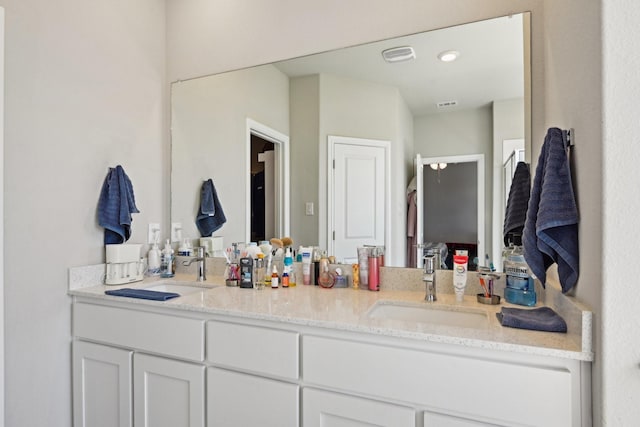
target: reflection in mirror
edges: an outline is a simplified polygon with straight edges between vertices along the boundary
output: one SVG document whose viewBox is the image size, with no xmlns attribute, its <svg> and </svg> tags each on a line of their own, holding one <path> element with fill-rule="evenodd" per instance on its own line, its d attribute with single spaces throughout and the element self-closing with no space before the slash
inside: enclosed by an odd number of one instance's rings
<svg viewBox="0 0 640 427">
<path fill-rule="evenodd" d="M 386 265 L 405 266 L 407 258 L 407 186 L 415 172 L 414 156 L 433 157 L 483 154 L 485 159 L 484 176 L 480 181 L 485 191 L 484 252 L 500 254 L 503 209 L 502 140 L 525 139 L 525 153 L 529 152 L 529 54 L 529 14 L 525 13 L 437 30 L 181 82 L 172 83 L 172 136 L 171 221 L 182 223 L 184 237 L 199 238 L 194 222 L 198 189 L 202 179 L 213 178 L 229 221 L 215 236 L 224 236 L 224 243 L 253 240 L 259 237 L 252 232 L 251 215 L 250 135 L 247 122 L 254 121 L 286 138 L 292 165 L 284 153 L 275 156 L 282 162 L 274 168 L 280 183 L 275 185 L 274 206 L 281 206 L 281 217 L 273 222 L 281 227 L 270 236 L 265 227 L 265 239 L 290 235 L 296 243 L 330 248 L 333 230 L 329 230 L 329 160 L 328 137 L 336 136 L 390 141 L 390 177 L 388 197 L 390 231 L 386 230 Z M 417 54 L 415 60 L 393 64 L 383 61 L 381 51 L 398 46 L 412 46 Z M 457 50 L 460 54 L 455 62 L 443 63 L 437 55 L 446 50 Z"/>
<path fill-rule="evenodd" d="M 245 242 L 259 242 L 277 236 L 289 236 L 289 137 L 253 120 L 247 119 L 247 148 L 248 158 L 246 195 L 247 193 L 246 228 L 248 233 Z"/>
<path fill-rule="evenodd" d="M 256 242 L 265 240 L 267 236 L 275 236 L 275 211 L 274 207 L 275 195 L 274 144 L 256 135 L 251 135 L 251 166 L 250 171 L 251 187 L 250 191 L 251 195 L 251 225 L 250 240 Z"/>
<path fill-rule="evenodd" d="M 485 217 L 484 154 L 423 158 L 418 154 L 416 158 L 417 209 L 416 234 L 417 238 L 416 255 L 417 267 L 421 267 L 425 248 L 438 247 L 446 248 L 447 253 L 442 259 L 448 270 L 453 268 L 453 256 L 456 250 L 467 250 L 469 255 L 469 270 L 476 270 L 477 265 L 483 265 L 484 257 L 480 259 L 479 254 L 485 254 L 485 238 L 484 231 Z M 474 262 L 477 257 L 478 263 Z"/>
</svg>

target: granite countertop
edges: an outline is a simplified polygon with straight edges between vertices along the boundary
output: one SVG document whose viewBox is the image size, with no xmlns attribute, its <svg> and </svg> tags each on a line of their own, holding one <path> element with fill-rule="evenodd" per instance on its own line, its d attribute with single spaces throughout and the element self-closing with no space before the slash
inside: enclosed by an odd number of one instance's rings
<svg viewBox="0 0 640 427">
<path fill-rule="evenodd" d="M 71 268 L 69 294 L 73 296 L 99 299 L 105 301 L 125 301 L 143 306 L 166 307 L 171 309 L 214 314 L 247 319 L 263 320 L 315 327 L 404 338 L 423 341 L 571 359 L 583 361 L 593 361 L 593 352 L 591 346 L 591 312 L 565 303 L 551 304 L 568 324 L 568 333 L 554 333 L 516 329 L 501 326 L 494 314 L 504 307 L 513 305 L 506 303 L 492 306 L 478 303 L 474 295 L 465 295 L 463 303 L 456 303 L 454 294 L 439 292 L 437 303 L 424 303 L 424 291 L 410 290 L 383 290 L 376 292 L 346 288 L 323 289 L 319 287 L 299 285 L 295 287 L 259 290 L 225 286 L 222 277 L 210 277 L 202 291 L 189 294 L 162 302 L 105 295 L 106 289 L 133 288 L 145 288 L 156 282 L 187 284 L 201 287 L 192 275 L 178 275 L 171 279 L 147 278 L 141 282 L 116 286 L 95 285 L 78 279 L 79 272 Z M 419 305 L 432 304 L 436 308 L 487 313 L 488 326 L 479 328 L 457 327 L 409 321 L 371 318 L 366 314 L 377 302 L 397 302 L 408 305 Z"/>
</svg>

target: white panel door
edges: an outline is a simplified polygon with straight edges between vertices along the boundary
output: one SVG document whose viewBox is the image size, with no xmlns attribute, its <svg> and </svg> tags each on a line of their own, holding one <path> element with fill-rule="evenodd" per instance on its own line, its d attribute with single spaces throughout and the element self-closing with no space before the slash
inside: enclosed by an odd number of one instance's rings
<svg viewBox="0 0 640 427">
<path fill-rule="evenodd" d="M 334 137 L 330 142 L 333 152 L 333 160 L 332 199 L 329 225 L 333 224 L 333 229 L 329 229 L 329 239 L 333 244 L 329 248 L 339 261 L 353 261 L 357 260 L 357 247 L 365 245 L 385 246 L 386 221 L 387 222 L 386 210 L 388 171 L 388 143 L 384 141 L 376 141 L 351 138 Z"/>
<path fill-rule="evenodd" d="M 74 427 L 130 427 L 132 423 L 132 392 L 131 365 L 132 351 L 126 350 L 80 341 L 73 341 L 73 405 Z"/>
<path fill-rule="evenodd" d="M 413 409 L 383 402 L 354 397 L 346 395 L 313 389 L 305 388 L 303 392 L 303 419 L 302 426 L 307 427 L 415 427 L 415 413 Z"/>
<path fill-rule="evenodd" d="M 205 427 L 205 370 L 204 366 L 136 353 L 134 357 L 134 417 L 136 427 Z"/>
</svg>

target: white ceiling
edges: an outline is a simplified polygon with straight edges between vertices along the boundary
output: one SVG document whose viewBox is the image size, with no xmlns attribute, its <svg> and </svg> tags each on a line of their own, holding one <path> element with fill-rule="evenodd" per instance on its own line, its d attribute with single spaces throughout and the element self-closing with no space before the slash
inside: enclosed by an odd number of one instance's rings
<svg viewBox="0 0 640 427">
<path fill-rule="evenodd" d="M 522 14 L 509 16 L 396 38 L 285 61 L 275 64 L 281 71 L 291 77 L 322 73 L 328 73 L 397 87 L 415 116 L 457 109 L 479 108 L 497 100 L 524 97 L 524 78 L 523 19 Z M 380 52 L 388 48 L 409 45 L 415 49 L 417 59 L 392 65 L 384 61 Z M 456 50 L 461 54 L 453 63 L 443 63 L 437 59 L 437 55 L 444 50 Z M 458 106 L 437 110 L 436 104 L 445 101 L 458 101 Z"/>
</svg>

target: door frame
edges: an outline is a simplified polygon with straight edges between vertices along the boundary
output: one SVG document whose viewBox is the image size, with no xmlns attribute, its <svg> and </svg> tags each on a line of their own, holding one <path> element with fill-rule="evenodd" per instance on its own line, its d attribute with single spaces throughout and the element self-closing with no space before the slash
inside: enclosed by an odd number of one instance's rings
<svg viewBox="0 0 640 427">
<path fill-rule="evenodd" d="M 390 195 L 391 183 L 390 167 L 391 163 L 390 154 L 391 141 L 373 139 L 328 135 L 327 140 L 327 180 L 328 184 L 327 189 L 327 217 L 326 246 L 329 254 L 334 253 L 335 245 L 335 241 L 333 235 L 335 224 L 334 199 L 335 195 L 335 179 L 334 174 L 335 146 L 339 144 L 365 146 L 384 149 L 384 159 L 385 169 L 384 184 L 385 188 L 384 203 L 384 244 L 386 252 L 385 259 L 391 259 L 389 252 L 389 244 L 391 240 L 391 225 L 390 221 L 391 205 Z"/>
<path fill-rule="evenodd" d="M 245 159 L 246 163 L 245 170 L 246 185 L 245 192 L 245 230 L 246 242 L 251 242 L 251 181 L 250 177 L 251 171 L 251 136 L 254 135 L 273 143 L 276 147 L 275 162 L 275 183 L 276 201 L 275 205 L 276 228 L 276 232 L 280 233 L 279 237 L 290 236 L 290 203 L 289 136 L 279 132 L 263 124 L 249 118 L 246 119 L 246 154 Z"/>
<path fill-rule="evenodd" d="M 3 191 L 4 185 L 4 166 L 4 83 L 5 29 L 5 9 L 0 6 L 0 223 L 4 225 L 4 195 Z M 0 427 L 5 426 L 5 374 L 5 337 L 4 286 L 4 237 L 3 226 L 0 229 L 0 326 Z"/>
<path fill-rule="evenodd" d="M 477 211 L 477 251 L 480 262 L 484 259 L 486 241 L 485 238 L 485 175 L 484 154 L 473 154 L 467 155 L 445 156 L 422 158 L 420 154 L 416 154 L 416 187 L 417 193 L 416 244 L 424 243 L 424 212 L 423 208 L 424 198 L 424 193 L 423 168 L 432 163 L 460 163 L 477 162 L 477 192 L 478 196 Z M 423 263 L 423 259 L 422 248 L 419 244 L 416 248 L 417 258 L 417 267 L 422 269 Z"/>
</svg>

